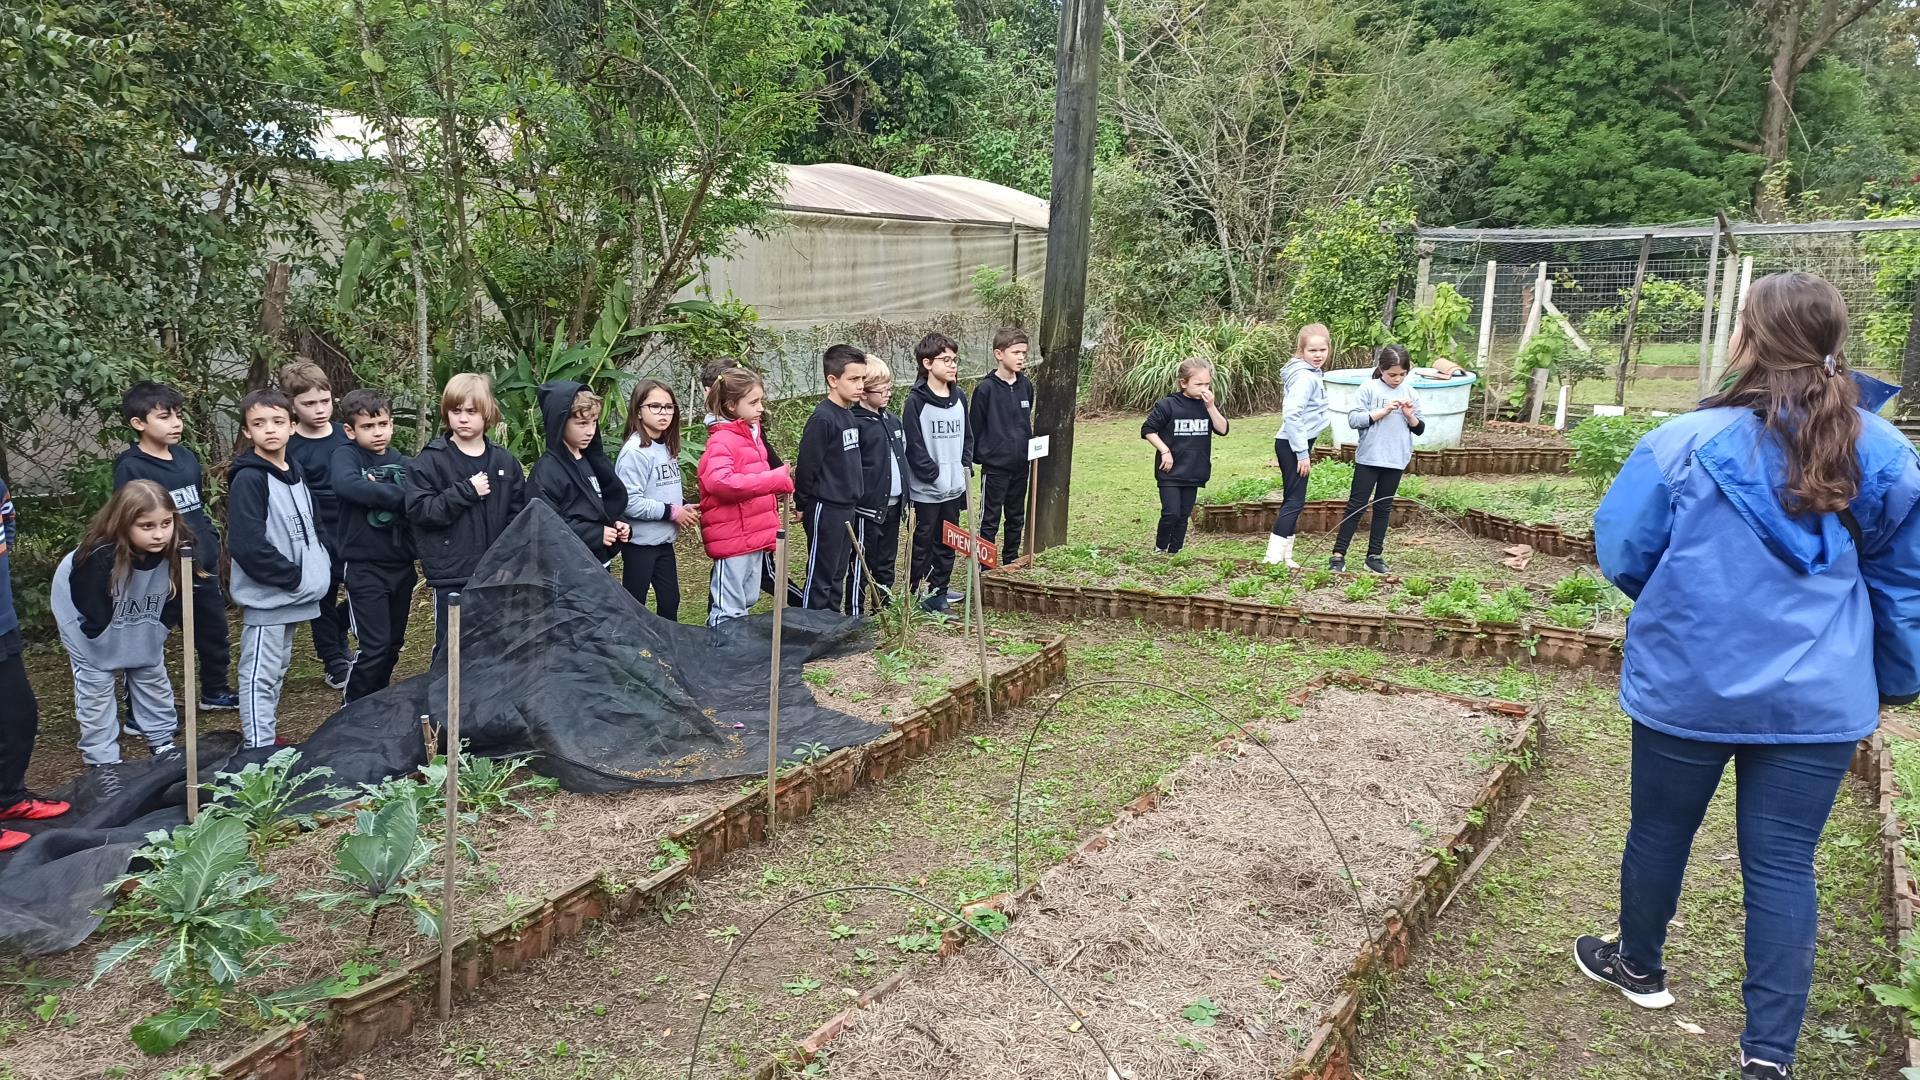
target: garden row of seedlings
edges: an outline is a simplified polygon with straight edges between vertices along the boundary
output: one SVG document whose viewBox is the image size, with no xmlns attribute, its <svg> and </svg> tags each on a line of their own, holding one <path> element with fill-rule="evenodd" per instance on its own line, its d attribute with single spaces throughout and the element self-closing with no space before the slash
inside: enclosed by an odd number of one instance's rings
<svg viewBox="0 0 1920 1080">
<path fill-rule="evenodd" d="M 1472 536 L 1510 545 L 1524 544 L 1545 555 L 1577 559 L 1589 563 L 1598 562 L 1592 537 L 1567 533 L 1552 523 L 1532 524 L 1471 508 L 1458 516 L 1442 515 Z M 1263 533 L 1270 528 L 1279 504 L 1278 497 L 1258 501 L 1195 506 L 1193 524 L 1201 531 L 1228 533 Z M 1305 503 L 1298 526 L 1303 532 L 1334 532 L 1346 513 L 1345 500 L 1316 500 Z M 1411 524 L 1436 515 L 1414 504 L 1396 505 L 1394 512 L 1395 523 Z M 1370 517 L 1370 512 L 1360 514 L 1357 531 L 1364 536 Z"/>
<path fill-rule="evenodd" d="M 1336 672 L 1307 684 L 1287 700 L 1299 716 L 1228 737 L 1122 809 L 1115 821 L 1026 888 L 971 905 L 961 912 L 973 926 L 947 930 L 940 967 L 883 982 L 756 1076 L 765 1079 L 824 1055 L 833 1077 L 905 1080 L 963 1075 L 987 1080 L 1033 1076 L 1233 1075 L 1350 1080 L 1360 998 L 1368 982 L 1401 966 L 1502 825 L 1536 751 L 1543 717 L 1523 704 L 1439 694 Z M 980 942 L 990 933 L 1035 970 L 1029 972 Z"/>
<path fill-rule="evenodd" d="M 463 998 L 494 977 L 521 969 L 594 922 L 654 910 L 688 877 L 711 871 L 728 853 L 767 838 L 766 800 L 759 784 L 632 847 L 646 853 L 638 865 L 612 865 L 574 874 L 571 881 L 541 897 L 528 897 L 499 918 L 475 924 L 453 944 L 453 993 Z M 405 1037 L 431 1008 L 438 983 L 438 946 L 372 979 L 377 965 L 350 965 L 346 977 L 318 984 L 300 1001 L 270 1001 L 276 1007 L 297 1007 L 307 1019 L 278 1026 L 219 1064 L 212 1073 L 228 1080 L 295 1080 L 345 1063 L 383 1043 Z M 873 742 L 794 764 L 775 787 L 779 821 L 798 821 L 820 803 L 892 775 L 975 722 L 985 696 L 977 680 L 967 680 L 893 724 Z M 396 778 L 363 801 L 350 842 L 387 886 L 373 906 L 363 902 L 368 891 L 343 879 L 322 905 L 356 905 L 377 919 L 388 906 L 431 922 L 432 906 L 410 883 L 438 848 L 421 825 L 432 820 L 444 765 L 434 765 L 420 778 Z M 1036 695 L 1066 672 L 1066 638 L 1049 638 L 1040 650 L 993 678 L 993 707 L 1004 710 Z M 462 757 L 463 807 L 519 807 L 529 778 L 514 764 Z M 316 792 L 284 781 L 295 760 L 290 748 L 264 771 L 255 766 L 231 779 L 245 808 L 265 794 L 285 807 Z M 213 815 L 203 818 L 200 830 L 218 829 L 221 851 L 245 862 L 228 873 L 228 888 L 247 891 L 260 885 L 257 864 L 249 860 L 245 815 Z M 177 1042 L 196 1030 L 189 1019 L 170 1019 L 161 1033 Z M 177 830 L 173 844 L 195 840 L 191 831 Z M 480 787 L 496 792 L 489 804 Z M 168 872 L 164 862 L 150 875 Z"/>
</svg>

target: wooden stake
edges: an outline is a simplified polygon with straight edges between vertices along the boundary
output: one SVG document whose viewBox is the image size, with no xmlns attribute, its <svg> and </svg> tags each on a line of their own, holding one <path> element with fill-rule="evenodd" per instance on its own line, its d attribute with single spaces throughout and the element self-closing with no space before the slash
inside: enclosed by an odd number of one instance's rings
<svg viewBox="0 0 1920 1080">
<path fill-rule="evenodd" d="M 1037 510 L 1039 459 L 1030 459 L 1029 464 L 1030 475 L 1029 480 L 1028 501 L 1029 505 L 1024 536 L 1028 554 L 1037 555 L 1039 546 L 1033 524 Z"/>
<path fill-rule="evenodd" d="M 194 550 L 191 544 L 182 544 L 180 551 L 180 581 L 178 587 L 182 632 L 183 691 L 185 696 L 184 751 L 188 824 L 197 821 L 199 800 L 198 781 L 197 731 L 198 691 L 197 676 L 197 655 L 194 647 L 195 635 L 195 616 L 192 591 L 194 578 Z"/>
<path fill-rule="evenodd" d="M 1714 318 L 1719 251 L 1721 233 L 1717 229 L 1711 237 L 1705 286 L 1703 294 L 1702 325 L 1698 356 L 1697 393 L 1703 397 L 1707 394 L 1713 343 Z"/>
<path fill-rule="evenodd" d="M 1615 389 L 1615 405 L 1624 405 L 1624 390 L 1646 270 L 1649 259 L 1652 235 L 1646 233 L 1641 240 L 1623 336 Z"/>
<path fill-rule="evenodd" d="M 444 799 L 446 808 L 442 889 L 439 925 L 440 967 L 438 1010 L 442 1021 L 450 1018 L 452 997 L 453 913 L 456 884 L 457 835 L 459 806 L 458 776 L 460 745 L 461 593 L 453 592 L 447 597 L 447 715 L 445 723 L 447 768 L 444 787 Z"/>
<path fill-rule="evenodd" d="M 773 836 L 777 821 L 778 733 L 778 715 L 781 678 L 781 653 L 783 614 L 785 608 L 788 577 L 787 510 L 786 496 L 779 497 L 779 526 L 776 536 L 775 560 L 777 565 L 773 611 L 768 716 L 767 814 L 766 833 L 769 838 Z"/>
<path fill-rule="evenodd" d="M 1734 321 L 1734 306 L 1736 294 L 1737 253 L 1728 252 L 1720 292 L 1720 302 L 1712 357 L 1708 373 L 1705 393 L 1710 394 L 1714 392 L 1725 366 L 1730 337 Z"/>
<path fill-rule="evenodd" d="M 864 598 L 872 581 L 870 570 L 864 552 L 864 547 L 852 522 L 847 522 L 846 527 L 853 553 L 853 565 L 860 588 L 850 591 L 849 601 L 854 608 L 853 614 L 857 616 L 862 614 L 858 601 Z M 877 597 L 877 585 L 873 585 L 873 594 Z"/>
<path fill-rule="evenodd" d="M 1487 264 L 1487 273 L 1483 293 L 1480 323 L 1476 349 L 1476 369 L 1479 374 L 1482 399 L 1482 418 L 1483 422 L 1490 416 L 1493 397 L 1489 367 L 1492 339 L 1493 309 L 1496 291 L 1497 273 L 1497 261 L 1490 260 Z"/>
<path fill-rule="evenodd" d="M 984 501 L 984 480 L 983 476 L 982 498 L 974 503 L 972 517 L 974 540 L 970 560 L 970 602 L 975 614 L 980 668 L 980 679 L 983 690 L 984 714 L 986 723 L 990 726 L 993 720 L 992 697 L 992 684 L 987 661 L 985 620 L 981 597 L 981 558 L 979 530 L 981 512 L 980 503 Z"/>
</svg>

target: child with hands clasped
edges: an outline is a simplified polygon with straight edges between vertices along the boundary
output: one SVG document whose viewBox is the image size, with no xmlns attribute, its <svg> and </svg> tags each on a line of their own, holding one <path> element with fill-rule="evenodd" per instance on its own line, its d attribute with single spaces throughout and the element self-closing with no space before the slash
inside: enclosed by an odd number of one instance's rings
<svg viewBox="0 0 1920 1080">
<path fill-rule="evenodd" d="M 170 493 L 151 480 L 131 480 L 116 490 L 105 506 L 93 517 L 78 547 L 61 561 L 52 579 L 51 604 L 59 635 L 68 654 L 74 682 L 74 701 L 83 761 L 90 766 L 117 765 L 121 760 L 115 692 L 115 673 L 124 674 L 135 723 L 156 757 L 174 751 L 175 700 L 165 661 L 165 641 L 179 621 L 178 572 L 182 532 Z"/>
<path fill-rule="evenodd" d="M 766 445 L 756 432 L 765 409 L 765 391 L 758 374 L 736 366 L 719 373 L 709 393 L 708 408 L 720 421 L 713 425 L 698 468 L 701 530 L 706 553 L 715 560 L 710 583 L 708 626 L 746 615 L 760 595 L 762 574 L 781 529 L 778 496 L 793 493 L 794 486 L 787 466 L 770 467 Z"/>
<path fill-rule="evenodd" d="M 1283 479 L 1283 499 L 1270 534 L 1264 562 L 1297 568 L 1293 553 L 1299 518 L 1305 502 L 1311 465 L 1311 447 L 1329 424 L 1323 370 L 1331 354 L 1330 330 L 1322 324 L 1310 324 L 1299 331 L 1296 354 L 1283 368 L 1283 424 L 1275 440 L 1276 461 Z"/>
<path fill-rule="evenodd" d="M 1361 514 L 1372 511 L 1366 568 L 1384 575 L 1383 547 L 1396 491 L 1413 453 L 1413 437 L 1425 431 L 1413 387 L 1407 381 L 1412 366 L 1405 346 L 1391 343 L 1376 350 L 1373 377 L 1360 389 L 1357 407 L 1346 415 L 1350 426 L 1358 433 L 1352 486 L 1329 563 L 1331 570 L 1345 571 L 1345 555 Z"/>
<path fill-rule="evenodd" d="M 681 529 L 698 527 L 698 508 L 685 506 L 682 475 L 679 461 L 681 421 L 676 397 L 663 382 L 646 378 L 636 384 L 630 397 L 624 440 L 616 461 L 616 470 L 627 491 L 625 518 L 631 532 L 622 550 L 622 582 L 635 601 L 643 606 L 651 590 L 659 617 L 676 621 L 680 599 L 680 588 L 674 546 Z"/>
<path fill-rule="evenodd" d="M 340 602 L 343 563 L 339 547 L 339 508 L 331 481 L 331 456 L 351 441 L 344 425 L 334 420 L 334 402 L 330 380 L 318 364 L 302 361 L 284 365 L 279 372 L 279 388 L 293 403 L 295 426 L 287 446 L 287 457 L 297 465 L 314 501 L 323 543 L 327 546 L 336 576 L 319 603 L 319 614 L 310 627 L 317 655 L 324 667 L 326 684 L 344 691 L 356 654 L 348 648 L 347 637 L 351 622 L 347 606 Z"/>
<path fill-rule="evenodd" d="M 1158 453 L 1155 472 L 1161 508 L 1155 539 L 1155 550 L 1170 555 L 1182 549 L 1198 489 L 1210 480 L 1212 436 L 1229 434 L 1229 423 L 1215 403 L 1211 387 L 1214 369 L 1205 359 L 1193 358 L 1184 361 L 1177 372 L 1179 390 L 1155 403 L 1142 426 L 1141 435 Z"/>
<path fill-rule="evenodd" d="M 628 494 L 612 460 L 605 454 L 599 430 L 601 398 L 579 382 L 560 380 L 541 384 L 536 391 L 544 422 L 547 450 L 535 463 L 529 477 L 533 495 L 547 502 L 604 566 L 630 537 L 632 527 L 624 520 Z"/>
<path fill-rule="evenodd" d="M 391 402 L 384 394 L 364 388 L 349 392 L 340 402 L 351 443 L 335 449 L 329 463 L 332 488 L 340 503 L 335 543 L 344 564 L 339 572 L 345 584 L 353 628 L 360 644 L 360 653 L 350 669 L 342 703 L 350 703 L 387 686 L 404 643 L 416 581 L 413 540 L 405 521 L 407 459 L 392 449 L 393 420 Z"/>
</svg>

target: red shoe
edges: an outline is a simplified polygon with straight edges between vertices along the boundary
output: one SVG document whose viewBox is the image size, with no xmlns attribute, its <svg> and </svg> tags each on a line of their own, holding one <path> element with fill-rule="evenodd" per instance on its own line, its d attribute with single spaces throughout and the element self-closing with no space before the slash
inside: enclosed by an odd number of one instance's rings
<svg viewBox="0 0 1920 1080">
<path fill-rule="evenodd" d="M 44 820 L 60 816 L 68 812 L 70 808 L 69 803 L 35 798 L 27 798 L 0 809 L 0 820 Z"/>
<path fill-rule="evenodd" d="M 9 851 L 24 844 L 31 838 L 30 834 L 17 831 L 0 829 L 0 852 Z"/>
</svg>

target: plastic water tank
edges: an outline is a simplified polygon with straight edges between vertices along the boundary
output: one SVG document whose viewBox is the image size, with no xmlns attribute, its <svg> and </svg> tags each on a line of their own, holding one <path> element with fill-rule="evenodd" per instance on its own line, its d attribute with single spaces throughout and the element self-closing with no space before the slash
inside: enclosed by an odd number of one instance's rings
<svg viewBox="0 0 1920 1080">
<path fill-rule="evenodd" d="M 1434 450 L 1457 447 L 1461 443 L 1464 419 L 1468 409 L 1471 389 L 1478 377 L 1470 372 L 1447 380 L 1413 373 L 1408 376 L 1413 382 L 1425 430 L 1414 439 L 1414 447 L 1419 450 Z M 1331 424 L 1336 446 L 1349 446 L 1357 444 L 1357 433 L 1347 424 L 1347 413 L 1356 407 L 1361 386 L 1371 378 L 1371 368 L 1329 370 L 1324 376 Z"/>
</svg>

